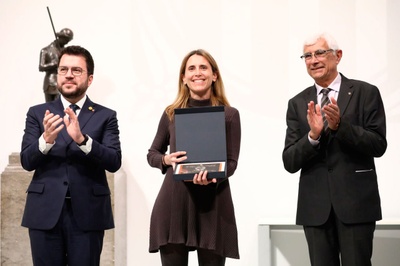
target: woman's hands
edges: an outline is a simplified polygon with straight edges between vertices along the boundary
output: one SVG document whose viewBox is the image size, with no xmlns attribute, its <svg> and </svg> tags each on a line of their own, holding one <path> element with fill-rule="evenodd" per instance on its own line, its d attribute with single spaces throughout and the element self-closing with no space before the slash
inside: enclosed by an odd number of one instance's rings
<svg viewBox="0 0 400 266">
<path fill-rule="evenodd" d="M 186 152 L 184 151 L 178 151 L 173 153 L 164 155 L 163 158 L 163 165 L 167 166 L 170 165 L 175 169 L 176 164 L 186 160 L 187 159 Z M 200 171 L 199 173 L 195 174 L 193 180 L 192 180 L 194 184 L 201 185 L 207 185 L 211 183 L 215 183 L 217 182 L 216 178 L 211 179 L 211 180 L 207 179 L 207 176 L 208 172 L 206 171 Z M 191 180 L 186 180 L 189 181 Z"/>
<path fill-rule="evenodd" d="M 178 151 L 173 153 L 164 155 L 163 158 L 163 164 L 166 166 L 171 165 L 175 170 L 176 163 L 179 163 L 187 159 L 186 152 L 184 151 Z"/>
<path fill-rule="evenodd" d="M 217 182 L 216 178 L 210 179 L 212 180 L 207 179 L 207 174 L 208 174 L 207 170 L 205 171 L 201 171 L 197 174 L 194 175 L 193 182 L 194 184 L 203 185 L 207 185 L 211 183 L 215 183 Z"/>
</svg>

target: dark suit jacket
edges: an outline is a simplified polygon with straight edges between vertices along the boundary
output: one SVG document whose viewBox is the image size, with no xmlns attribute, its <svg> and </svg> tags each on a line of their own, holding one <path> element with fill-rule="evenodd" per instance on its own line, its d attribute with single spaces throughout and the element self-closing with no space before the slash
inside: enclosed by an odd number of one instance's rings
<svg viewBox="0 0 400 266">
<path fill-rule="evenodd" d="M 374 158 L 382 156 L 387 148 L 385 115 L 383 103 L 378 88 L 365 82 L 348 79 L 342 75 L 342 81 L 338 98 L 338 104 L 341 115 L 341 122 L 338 130 L 325 137 L 321 137 L 320 145 L 313 147 L 308 140 L 308 134 L 310 130 L 307 120 L 307 105 L 311 100 L 317 103 L 316 86 L 311 86 L 289 100 L 287 112 L 287 127 L 283 159 L 285 169 L 291 173 L 301 170 L 300 177 L 296 223 L 302 225 L 309 225 L 314 226 L 323 224 L 327 219 L 332 207 L 341 221 L 345 223 L 357 223 L 377 221 L 381 219 L 381 209 Z"/>
<path fill-rule="evenodd" d="M 46 230 L 54 227 L 58 220 L 65 200 L 67 189 L 69 187 L 73 212 L 78 225 L 83 230 L 104 230 L 114 227 L 111 203 L 110 191 L 106 177 L 106 170 L 113 173 L 121 167 L 121 154 L 118 123 L 115 111 L 94 103 L 88 97 L 78 117 L 82 133 L 87 134 L 93 139 L 91 151 L 86 155 L 71 138 L 64 127 L 57 137 L 56 142 L 47 155 L 42 154 L 38 146 L 38 141 L 44 130 L 42 121 L 46 110 L 64 117 L 64 109 L 60 99 L 47 103 L 38 105 L 30 108 L 27 114 L 25 131 L 22 142 L 21 162 L 24 169 L 30 171 L 35 170 L 32 180 L 27 190 L 27 199 L 22 221 L 22 226 L 34 229 Z"/>
</svg>

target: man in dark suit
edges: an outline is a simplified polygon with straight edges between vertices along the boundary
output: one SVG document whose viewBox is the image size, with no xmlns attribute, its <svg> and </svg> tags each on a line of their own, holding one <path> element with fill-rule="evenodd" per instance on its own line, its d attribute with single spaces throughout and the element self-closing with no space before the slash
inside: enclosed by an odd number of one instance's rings
<svg viewBox="0 0 400 266">
<path fill-rule="evenodd" d="M 385 113 L 380 93 L 377 87 L 362 81 L 349 79 L 337 71 L 337 67 L 342 57 L 342 52 L 332 37 L 327 34 L 321 34 L 305 42 L 302 57 L 305 61 L 307 70 L 316 83 L 289 100 L 286 119 L 287 127 L 283 159 L 285 169 L 292 174 L 301 170 L 299 188 L 296 224 L 303 225 L 308 246 L 311 264 L 317 266 L 342 265 L 346 266 L 371 265 L 373 238 L 376 221 L 382 219 L 379 193 L 374 158 L 382 156 L 387 149 Z M 329 102 L 321 108 L 322 90 L 327 87 Z M 324 129 L 324 116 L 327 122 Z"/>
<path fill-rule="evenodd" d="M 57 85 L 61 95 L 57 100 L 31 107 L 27 114 L 25 131 L 22 142 L 21 161 L 23 168 L 29 171 L 35 171 L 31 182 L 27 190 L 27 198 L 21 226 L 29 228 L 33 264 L 43 266 L 85 266 L 99 265 L 103 242 L 104 230 L 113 228 L 114 224 L 111 205 L 110 191 L 106 177 L 106 171 L 115 172 L 121 167 L 121 154 L 118 123 L 115 111 L 95 103 L 87 97 L 86 92 L 93 79 L 94 63 L 91 54 L 85 49 L 79 46 L 69 46 L 62 50 L 58 67 Z M 76 106 L 69 107 L 72 103 Z"/>
</svg>

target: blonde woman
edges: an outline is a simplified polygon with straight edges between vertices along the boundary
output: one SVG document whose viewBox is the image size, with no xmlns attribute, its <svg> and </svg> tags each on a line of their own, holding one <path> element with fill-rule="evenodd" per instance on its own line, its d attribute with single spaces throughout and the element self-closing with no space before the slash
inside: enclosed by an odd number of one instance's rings
<svg viewBox="0 0 400 266">
<path fill-rule="evenodd" d="M 166 108 L 161 117 L 156 135 L 147 155 L 150 166 L 160 169 L 165 176 L 164 180 L 154 205 L 151 217 L 149 252 L 160 252 L 162 266 L 188 266 L 188 257 L 189 251 L 197 250 L 199 265 L 216 266 L 224 266 L 226 257 L 239 259 L 237 232 L 235 217 L 229 182 L 229 178 L 235 172 L 238 162 L 241 134 L 240 118 L 238 110 L 230 106 L 225 95 L 223 81 L 216 62 L 210 54 L 203 50 L 194 50 L 187 54 L 183 59 L 180 70 L 178 93 L 176 100 Z M 176 151 L 174 119 L 174 109 L 179 108 L 201 107 L 199 106 L 224 106 L 225 112 L 227 157 L 227 174 L 225 178 L 214 179 L 208 179 L 206 170 L 193 175 L 193 182 L 177 181 L 173 179 L 173 166 L 187 159 L 185 151 Z M 170 153 L 166 154 L 169 148 Z"/>
</svg>

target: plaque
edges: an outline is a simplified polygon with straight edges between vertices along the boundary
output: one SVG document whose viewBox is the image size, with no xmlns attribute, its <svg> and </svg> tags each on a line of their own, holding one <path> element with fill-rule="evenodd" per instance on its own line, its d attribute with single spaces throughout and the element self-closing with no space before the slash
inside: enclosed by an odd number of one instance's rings
<svg viewBox="0 0 400 266">
<path fill-rule="evenodd" d="M 207 176 L 209 179 L 214 178 L 222 178 L 226 177 L 226 162 L 227 158 L 226 151 L 226 140 L 225 117 L 224 106 L 211 106 L 207 107 L 199 107 L 175 109 L 175 117 L 176 151 L 186 151 L 187 160 L 176 165 L 174 171 L 174 179 L 179 180 L 192 180 L 195 173 L 207 170 L 208 172 Z"/>
</svg>

